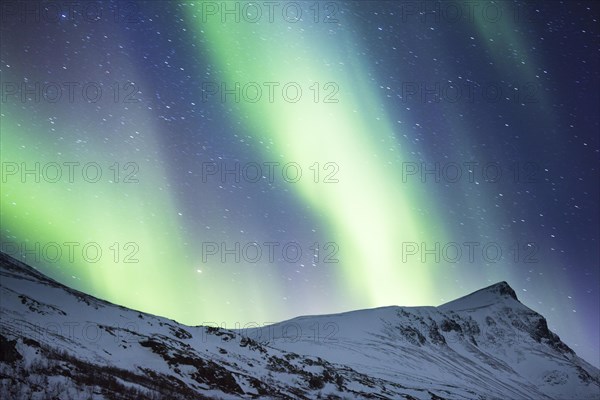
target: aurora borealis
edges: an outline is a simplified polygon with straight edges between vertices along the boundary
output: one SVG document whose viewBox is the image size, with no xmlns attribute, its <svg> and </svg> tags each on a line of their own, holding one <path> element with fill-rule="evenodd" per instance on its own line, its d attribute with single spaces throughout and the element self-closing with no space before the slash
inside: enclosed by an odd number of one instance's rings
<svg viewBox="0 0 600 400">
<path fill-rule="evenodd" d="M 594 3 L 459 2 L 210 2 L 77 2 L 68 13 L 63 2 L 3 3 L 1 48 L 2 248 L 63 283 L 112 302 L 191 324 L 214 323 L 231 327 L 274 322 L 299 315 L 328 313 L 388 305 L 435 305 L 504 279 L 525 303 L 548 318 L 550 327 L 585 359 L 599 365 L 598 153 L 598 6 Z"/>
</svg>

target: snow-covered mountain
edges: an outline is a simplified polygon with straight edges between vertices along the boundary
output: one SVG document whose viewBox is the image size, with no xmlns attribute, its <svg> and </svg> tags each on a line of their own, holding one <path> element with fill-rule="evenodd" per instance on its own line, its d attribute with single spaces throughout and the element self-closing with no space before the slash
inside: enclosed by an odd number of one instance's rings
<svg viewBox="0 0 600 400">
<path fill-rule="evenodd" d="M 61 285 L 28 266 L 4 254 L 0 254 L 0 399 L 103 399 L 302 398 L 462 399 L 600 399 L 600 371 L 579 357 L 554 334 L 548 330 L 545 319 L 519 302 L 509 285 L 502 282 L 438 307 L 387 307 L 339 314 L 301 317 L 269 326 L 235 331 L 201 326 L 192 327 L 109 303 Z"/>
</svg>

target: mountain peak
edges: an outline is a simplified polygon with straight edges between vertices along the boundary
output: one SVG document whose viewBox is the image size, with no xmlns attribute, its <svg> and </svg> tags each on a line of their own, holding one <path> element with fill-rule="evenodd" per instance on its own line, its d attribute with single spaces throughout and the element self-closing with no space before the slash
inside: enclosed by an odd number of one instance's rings
<svg viewBox="0 0 600 400">
<path fill-rule="evenodd" d="M 509 299 L 520 303 L 514 290 L 505 280 L 476 291 L 470 294 L 450 302 L 441 305 L 440 308 L 453 310 L 481 308 L 495 304 L 501 303 Z"/>
<path fill-rule="evenodd" d="M 514 290 L 506 281 L 502 281 L 495 284 L 489 286 L 485 288 L 479 290 L 473 293 L 474 294 L 480 292 L 486 291 L 499 294 L 501 296 L 506 296 L 510 297 L 518 302 L 518 299 Z"/>
<path fill-rule="evenodd" d="M 23 398 L 18 394 L 29 393 L 29 397 L 75 398 L 82 393 L 100 390 L 109 398 L 156 398 L 183 399 L 212 397 L 225 398 L 317 398 L 322 390 L 329 397 L 367 399 L 375 397 L 423 399 L 460 398 L 493 398 L 598 399 L 599 371 L 579 358 L 548 327 L 545 319 L 518 302 L 514 290 L 505 282 L 499 282 L 440 307 L 387 307 L 336 314 L 301 317 L 275 324 L 232 330 L 210 326 L 191 327 L 105 302 L 57 283 L 31 267 L 0 252 L 0 369 L 11 385 L 0 385 L 0 398 Z M 47 379 L 61 384 L 39 385 Z M 96 327 L 91 337 L 88 327 Z"/>
</svg>

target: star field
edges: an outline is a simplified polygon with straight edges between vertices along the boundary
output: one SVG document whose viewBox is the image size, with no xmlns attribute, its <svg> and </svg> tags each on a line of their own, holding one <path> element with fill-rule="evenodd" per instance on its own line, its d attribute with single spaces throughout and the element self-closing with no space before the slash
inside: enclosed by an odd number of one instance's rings
<svg viewBox="0 0 600 400">
<path fill-rule="evenodd" d="M 30 2 L 28 13 L 11 1 L 2 5 L 1 78 L 2 193 L 0 197 L 2 251 L 18 256 L 59 281 L 115 303 L 169 317 L 188 324 L 263 324 L 297 316 L 390 305 L 437 305 L 504 279 L 515 289 L 521 301 L 547 317 L 551 329 L 584 358 L 598 366 L 599 302 L 598 76 L 599 64 L 598 8 L 595 2 L 474 2 L 471 16 L 460 2 L 278 2 L 271 14 L 262 2 L 109 2 L 92 9 L 83 3 L 54 15 L 47 3 Z"/>
</svg>

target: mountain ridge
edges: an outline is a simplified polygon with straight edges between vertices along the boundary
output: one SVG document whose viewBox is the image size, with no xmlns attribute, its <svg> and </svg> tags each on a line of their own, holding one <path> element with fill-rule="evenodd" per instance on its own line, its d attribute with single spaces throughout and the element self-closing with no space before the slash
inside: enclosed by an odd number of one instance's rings
<svg viewBox="0 0 600 400">
<path fill-rule="evenodd" d="M 544 317 L 523 305 L 506 282 L 497 283 L 437 307 L 406 307 L 392 306 L 327 315 L 303 316 L 263 327 L 239 330 L 184 325 L 171 320 L 116 305 L 64 286 L 31 267 L 5 254 L 0 254 L 0 398 L 62 399 L 82 397 L 128 399 L 273 398 L 360 398 L 453 399 L 471 398 L 594 399 L 600 394 L 599 371 L 581 359 L 548 328 Z"/>
<path fill-rule="evenodd" d="M 438 306 L 440 308 L 449 310 L 454 309 L 482 308 L 499 302 L 504 300 L 513 301 L 526 307 L 518 298 L 513 288 L 505 281 L 502 281 L 483 288 L 461 297 Z"/>
<path fill-rule="evenodd" d="M 471 293 L 456 299 L 450 302 L 458 301 L 469 297 L 473 297 L 485 293 L 497 294 L 502 297 L 509 297 L 513 299 L 520 302 L 513 288 L 505 281 L 501 281 L 483 288 L 477 290 Z M 447 302 L 442 305 L 448 304 Z"/>
</svg>

